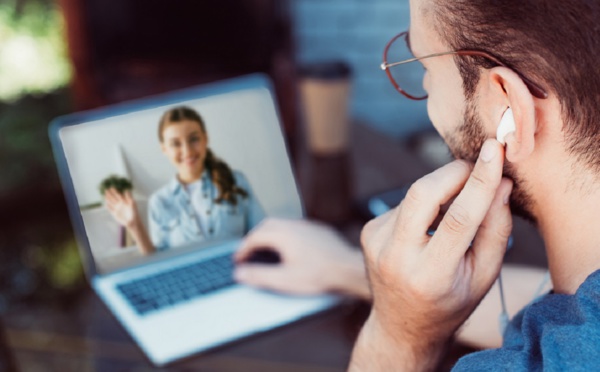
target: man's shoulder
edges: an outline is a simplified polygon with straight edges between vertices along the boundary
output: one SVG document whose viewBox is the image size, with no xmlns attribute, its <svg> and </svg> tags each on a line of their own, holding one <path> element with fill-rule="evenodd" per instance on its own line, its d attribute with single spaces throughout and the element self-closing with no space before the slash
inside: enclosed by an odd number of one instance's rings
<svg viewBox="0 0 600 372">
<path fill-rule="evenodd" d="M 561 294 L 549 294 L 525 308 L 520 314 L 520 322 L 519 326 L 521 333 L 532 329 L 536 329 L 540 332 L 546 333 L 554 329 L 560 328 L 561 332 L 576 329 L 578 333 L 585 329 L 594 328 L 600 332 L 600 270 L 597 271 L 588 276 L 578 289 L 575 294 L 571 295 Z"/>
<path fill-rule="evenodd" d="M 530 370 L 550 366 L 557 370 L 590 370 L 596 367 L 600 361 L 600 348 L 596 345 L 600 337 L 600 269 L 587 278 L 574 295 L 550 294 L 523 309 L 510 323 L 506 333 L 503 348 L 488 350 L 468 355 L 458 362 L 455 370 L 468 370 L 485 368 L 487 366 L 502 366 L 510 370 Z"/>
</svg>

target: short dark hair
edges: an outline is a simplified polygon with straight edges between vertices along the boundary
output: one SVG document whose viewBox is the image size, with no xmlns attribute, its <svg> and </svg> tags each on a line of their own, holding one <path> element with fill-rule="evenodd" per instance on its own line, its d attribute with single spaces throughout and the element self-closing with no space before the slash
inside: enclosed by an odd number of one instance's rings
<svg viewBox="0 0 600 372">
<path fill-rule="evenodd" d="M 432 15 L 438 34 L 454 49 L 475 49 L 487 51 L 504 63 L 556 95 L 560 103 L 568 151 L 575 156 L 585 165 L 600 173 L 600 74 L 600 1 L 582 0 L 562 0 L 558 3 L 545 0 L 434 0 L 427 13 Z M 479 80 L 481 68 L 492 68 L 494 64 L 481 58 L 455 56 L 463 81 L 463 87 L 467 98 L 472 98 Z"/>
</svg>

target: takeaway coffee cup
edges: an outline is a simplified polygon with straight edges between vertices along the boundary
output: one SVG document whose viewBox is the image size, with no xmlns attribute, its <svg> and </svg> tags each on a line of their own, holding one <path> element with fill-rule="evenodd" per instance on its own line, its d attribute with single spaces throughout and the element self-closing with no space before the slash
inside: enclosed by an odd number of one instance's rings
<svg viewBox="0 0 600 372">
<path fill-rule="evenodd" d="M 351 85 L 350 79 L 351 71 L 348 65 L 343 62 L 323 62 L 304 65 L 300 71 L 301 77 L 300 88 L 303 111 L 305 133 L 307 145 L 310 152 L 316 155 L 331 155 L 343 153 L 347 150 L 349 141 L 349 114 L 348 110 Z"/>
<path fill-rule="evenodd" d="M 303 110 L 304 130 L 307 148 L 307 171 L 303 180 L 308 216 L 330 223 L 343 225 L 351 213 L 351 183 L 349 145 L 350 135 L 348 105 L 350 90 L 350 69 L 344 62 L 330 62 L 305 65 L 301 70 L 300 90 Z"/>
</svg>

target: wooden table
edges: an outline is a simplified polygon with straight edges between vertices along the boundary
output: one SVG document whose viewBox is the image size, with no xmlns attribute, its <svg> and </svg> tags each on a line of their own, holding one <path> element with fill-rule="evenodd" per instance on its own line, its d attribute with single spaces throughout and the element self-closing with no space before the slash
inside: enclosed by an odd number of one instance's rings
<svg viewBox="0 0 600 372">
<path fill-rule="evenodd" d="M 3 318 L 5 348 L 21 371 L 147 371 L 156 370 L 96 295 L 88 287 L 62 307 L 32 306 L 8 312 Z M 349 300 L 340 307 L 293 324 L 230 344 L 220 348 L 173 364 L 159 370 L 249 371 L 329 372 L 345 370 L 355 338 L 368 312 L 368 305 Z M 409 183 L 431 170 L 424 162 L 396 142 L 364 126 L 355 125 L 349 154 L 336 160 L 306 157 L 300 159 L 301 187 L 306 198 L 311 198 L 311 184 L 316 178 L 329 177 L 332 169 L 347 175 L 349 195 L 352 200 L 361 200 L 377 192 Z M 364 219 L 352 212 L 341 226 L 350 240 L 358 244 L 358 236 Z M 322 208 L 336 208 L 324 204 Z M 463 352 L 455 352 L 455 357 Z"/>
</svg>

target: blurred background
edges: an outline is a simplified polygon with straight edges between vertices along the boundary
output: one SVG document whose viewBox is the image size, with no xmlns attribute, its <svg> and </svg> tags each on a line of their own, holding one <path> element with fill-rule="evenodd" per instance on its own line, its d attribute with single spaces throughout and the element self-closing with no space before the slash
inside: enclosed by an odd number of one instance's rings
<svg viewBox="0 0 600 372">
<path fill-rule="evenodd" d="M 154 0 L 0 0 L 0 212 L 0 314 L 24 306 L 68 306 L 86 286 L 47 135 L 48 124 L 54 117 L 81 110 L 91 109 L 195 85 L 255 72 L 267 73 L 274 82 L 286 136 L 290 147 L 296 147 L 303 118 L 299 102 L 299 72 L 302 66 L 329 61 L 342 62 L 352 70 L 348 110 L 350 121 L 363 124 L 401 143 L 430 128 L 424 103 L 407 100 L 397 93 L 379 67 L 384 47 L 389 39 L 408 27 L 408 1 L 382 0 L 224 0 L 214 1 L 182 0 L 175 1 Z"/>
<path fill-rule="evenodd" d="M 0 9 L 0 205 L 2 212 L 1 254 L 12 256 L 2 259 L 0 309 L 31 297 L 57 298 L 54 294 L 40 289 L 47 286 L 62 290 L 76 283 L 81 274 L 47 135 L 48 124 L 56 116 L 80 110 L 90 109 L 208 82 L 255 72 L 270 74 L 274 82 L 289 144 L 294 147 L 302 116 L 298 96 L 299 70 L 301 66 L 330 61 L 344 62 L 352 70 L 349 103 L 349 120 L 363 123 L 400 141 L 429 127 L 424 104 L 404 99 L 394 89 L 380 68 L 383 48 L 391 37 L 408 27 L 408 2 L 388 0 L 222 0 L 215 2 L 180 0 L 175 4 L 159 0 L 3 0 Z"/>
</svg>

